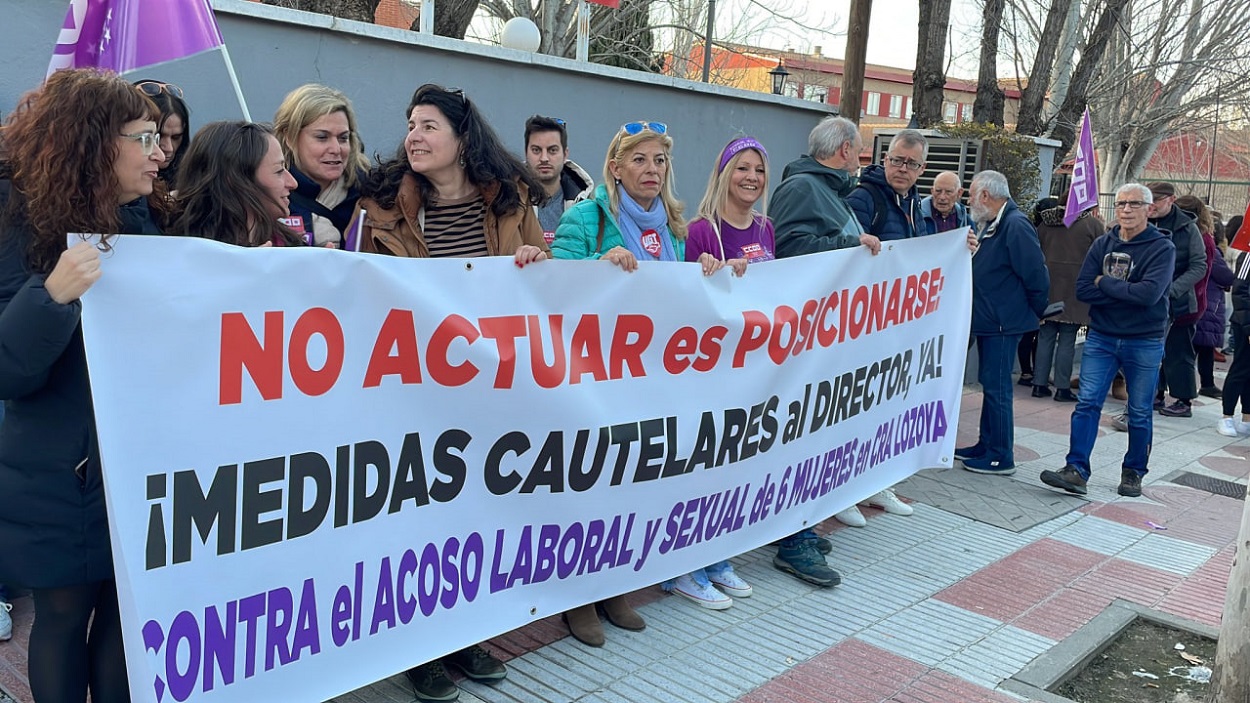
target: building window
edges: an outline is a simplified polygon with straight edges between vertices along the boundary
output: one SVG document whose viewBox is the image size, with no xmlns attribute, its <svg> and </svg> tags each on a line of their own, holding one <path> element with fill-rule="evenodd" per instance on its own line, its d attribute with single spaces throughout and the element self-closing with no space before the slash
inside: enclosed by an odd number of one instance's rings
<svg viewBox="0 0 1250 703">
<path fill-rule="evenodd" d="M 954 123 L 957 121 L 958 113 L 958 103 L 944 102 L 943 107 L 943 118 L 945 122 Z"/>
<path fill-rule="evenodd" d="M 905 108 L 903 117 L 910 120 L 912 116 L 913 112 L 913 101 L 911 97 L 906 97 L 904 103 L 905 101 Z"/>
<path fill-rule="evenodd" d="M 818 103 L 826 103 L 828 100 L 828 88 L 824 86 L 811 86 L 810 89 L 805 91 L 805 99 Z"/>
<path fill-rule="evenodd" d="M 973 109 L 973 104 L 963 104 L 961 107 L 962 116 L 961 117 L 961 121 L 966 122 L 972 121 Z"/>
<path fill-rule="evenodd" d="M 880 113 L 881 94 L 877 92 L 868 92 L 865 111 L 867 115 L 879 115 Z"/>
<path fill-rule="evenodd" d="M 902 107 L 904 100 L 904 96 L 898 95 L 891 95 L 889 103 L 889 117 L 897 119 L 902 117 L 903 112 Z"/>
<path fill-rule="evenodd" d="M 790 97 L 798 97 L 799 93 L 799 89 L 795 82 L 791 81 L 786 81 L 783 90 L 783 95 Z"/>
</svg>

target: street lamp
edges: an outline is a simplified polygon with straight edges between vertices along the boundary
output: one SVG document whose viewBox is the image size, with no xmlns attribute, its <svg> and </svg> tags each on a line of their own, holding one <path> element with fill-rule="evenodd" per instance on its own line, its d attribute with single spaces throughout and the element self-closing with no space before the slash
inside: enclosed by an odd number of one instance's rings
<svg viewBox="0 0 1250 703">
<path fill-rule="evenodd" d="M 784 67 L 784 60 L 779 58 L 777 66 L 768 72 L 772 81 L 772 94 L 782 96 L 786 79 L 790 74 Z"/>
</svg>

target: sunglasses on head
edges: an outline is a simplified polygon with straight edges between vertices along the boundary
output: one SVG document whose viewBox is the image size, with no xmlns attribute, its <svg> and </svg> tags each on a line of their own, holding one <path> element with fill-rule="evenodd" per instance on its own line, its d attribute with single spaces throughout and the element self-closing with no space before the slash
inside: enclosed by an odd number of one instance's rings
<svg viewBox="0 0 1250 703">
<path fill-rule="evenodd" d="M 156 81 L 143 81 L 135 85 L 145 94 L 154 98 L 163 92 L 180 99 L 184 97 L 182 89 L 175 85 L 170 83 L 164 83 Z"/>
<path fill-rule="evenodd" d="M 631 136 L 639 134 L 644 131 L 649 131 L 662 135 L 667 133 L 667 125 L 660 122 L 638 121 L 626 123 L 622 126 L 620 131 Z"/>
</svg>

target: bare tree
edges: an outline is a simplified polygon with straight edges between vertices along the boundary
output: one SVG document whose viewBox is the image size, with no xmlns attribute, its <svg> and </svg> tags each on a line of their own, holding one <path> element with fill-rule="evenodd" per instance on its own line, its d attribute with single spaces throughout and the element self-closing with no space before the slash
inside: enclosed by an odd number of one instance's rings
<svg viewBox="0 0 1250 703">
<path fill-rule="evenodd" d="M 998 83 L 997 65 L 1000 34 L 1003 14 L 1005 7 L 1005 0 L 986 0 L 984 8 L 980 65 L 976 97 L 973 106 L 973 121 L 1003 126 L 1005 98 L 1004 93 Z"/>
<path fill-rule="evenodd" d="M 1022 94 L 1016 132 L 1023 134 L 1037 135 L 1042 133 L 1042 112 L 1045 97 L 1048 91 L 1056 54 L 1072 0 L 1054 0 L 1046 16 L 1046 21 L 1040 35 L 1032 69 L 1029 74 L 1028 82 Z"/>
<path fill-rule="evenodd" d="M 329 15 L 354 20 L 373 23 L 379 0 L 266 0 L 266 4 Z"/>
<path fill-rule="evenodd" d="M 1189 0 L 1183 3 L 1172 0 L 1137 0 L 1116 25 L 1119 36 L 1097 76 L 1091 76 L 1089 92 L 1098 143 L 1105 152 L 1103 175 L 1107 184 L 1134 179 L 1144 170 L 1159 143 L 1170 133 L 1204 127 L 1214 121 L 1215 104 L 1244 104 L 1250 96 L 1250 82 L 1245 80 L 1250 64 L 1250 5 L 1241 0 Z M 1075 123 L 1079 110 L 1059 115 L 1053 134 L 1063 141 L 1065 117 Z"/>
<path fill-rule="evenodd" d="M 946 81 L 945 60 L 945 51 L 950 19 L 951 0 L 919 0 L 919 24 L 917 54 L 913 76 L 913 113 L 915 122 L 924 128 L 942 122 L 942 106 Z"/>
</svg>

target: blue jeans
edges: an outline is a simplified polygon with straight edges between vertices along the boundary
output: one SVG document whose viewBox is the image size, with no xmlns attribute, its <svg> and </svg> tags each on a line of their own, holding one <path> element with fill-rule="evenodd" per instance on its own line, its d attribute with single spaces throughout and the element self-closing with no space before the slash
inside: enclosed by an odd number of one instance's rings
<svg viewBox="0 0 1250 703">
<path fill-rule="evenodd" d="M 1095 443 L 1103 403 L 1118 369 L 1122 369 L 1128 393 L 1127 418 L 1129 439 L 1127 452 L 1122 463 L 1123 468 L 1131 469 L 1142 475 L 1146 474 L 1153 433 L 1153 403 L 1164 344 L 1163 339 L 1128 339 L 1115 337 L 1090 330 L 1085 341 L 1081 364 L 1078 400 L 1071 417 L 1070 447 L 1066 461 L 1088 480 L 1090 473 L 1089 457 Z"/>
<path fill-rule="evenodd" d="M 1054 369 L 1053 382 L 1056 389 L 1070 390 L 1070 382 L 1074 356 L 1076 335 L 1080 325 L 1066 322 L 1046 322 L 1041 325 L 1039 333 L 1033 384 L 1037 386 L 1045 386 L 1053 364 Z"/>
<path fill-rule="evenodd" d="M 985 458 L 992 461 L 999 461 L 1007 465 L 1014 465 L 1014 390 L 1011 376 L 1018 346 L 1022 335 L 977 335 L 976 339 L 978 351 L 978 380 L 982 386 L 983 395 L 979 428 L 980 436 L 977 444 L 985 449 Z"/>
</svg>

